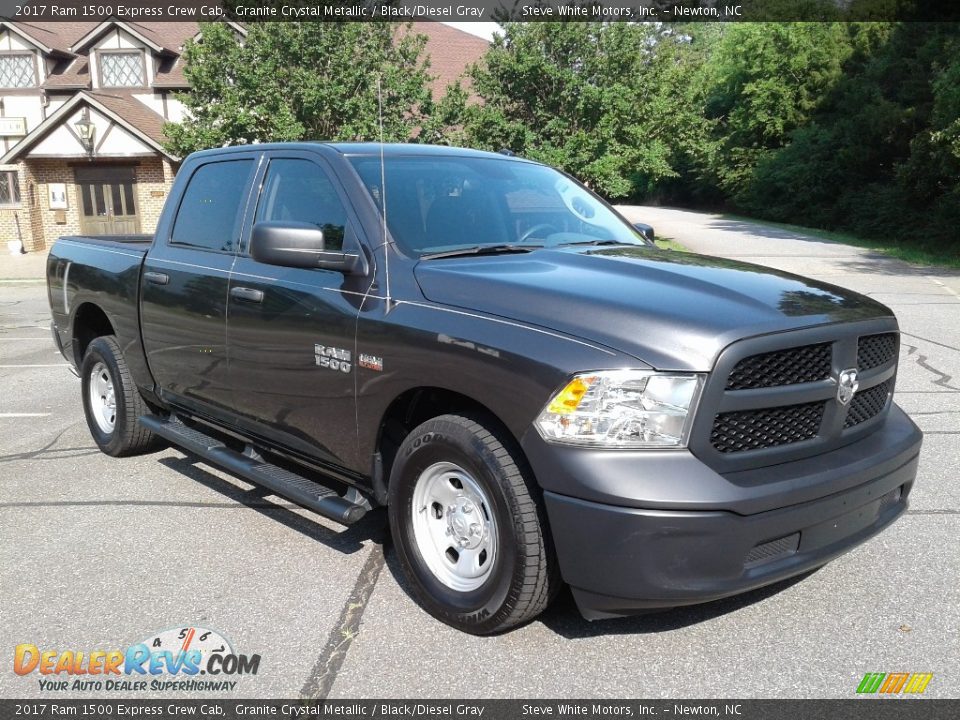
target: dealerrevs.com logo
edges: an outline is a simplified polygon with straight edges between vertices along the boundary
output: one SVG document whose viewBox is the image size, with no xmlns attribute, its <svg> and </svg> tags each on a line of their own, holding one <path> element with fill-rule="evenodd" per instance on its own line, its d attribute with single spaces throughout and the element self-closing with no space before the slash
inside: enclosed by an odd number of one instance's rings
<svg viewBox="0 0 960 720">
<path fill-rule="evenodd" d="M 196 626 L 183 626 L 162 631 L 124 649 L 63 650 L 42 648 L 30 643 L 17 644 L 14 653 L 14 672 L 21 676 L 38 675 L 39 688 L 43 691 L 203 691 L 228 692 L 236 689 L 238 676 L 257 674 L 261 658 L 259 654 L 248 655 L 236 653 L 230 641 L 216 631 Z"/>
</svg>

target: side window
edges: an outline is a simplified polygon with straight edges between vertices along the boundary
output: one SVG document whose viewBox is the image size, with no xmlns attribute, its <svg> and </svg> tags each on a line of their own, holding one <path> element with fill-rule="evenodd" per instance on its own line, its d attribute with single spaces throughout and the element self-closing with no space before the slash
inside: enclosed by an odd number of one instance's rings
<svg viewBox="0 0 960 720">
<path fill-rule="evenodd" d="M 271 161 L 257 211 L 256 221 L 291 221 L 313 224 L 324 231 L 325 249 L 337 251 L 342 250 L 345 226 L 347 222 L 347 213 L 332 183 L 322 169 L 312 162 L 300 159 L 276 159 Z"/>
<path fill-rule="evenodd" d="M 190 179 L 178 210 L 171 239 L 172 243 L 210 250 L 226 252 L 233 252 L 237 245 L 241 212 L 244 202 L 243 193 L 253 166 L 252 159 L 244 159 L 209 163 L 196 170 Z"/>
</svg>

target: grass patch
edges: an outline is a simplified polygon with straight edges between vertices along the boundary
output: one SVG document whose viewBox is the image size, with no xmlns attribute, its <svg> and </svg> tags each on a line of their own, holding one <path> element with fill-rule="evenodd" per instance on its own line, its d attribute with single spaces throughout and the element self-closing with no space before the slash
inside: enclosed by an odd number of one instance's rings
<svg viewBox="0 0 960 720">
<path fill-rule="evenodd" d="M 730 214 L 723 214 L 724 219 L 743 221 L 803 234 L 829 241 L 846 244 L 876 251 L 891 257 L 913 264 L 960 268 L 960 255 L 946 250 L 927 250 L 909 246 L 898 245 L 892 240 L 871 240 L 841 232 L 829 231 L 791 224 L 774 222 Z"/>
<path fill-rule="evenodd" d="M 654 241 L 657 248 L 682 252 L 689 252 L 689 249 L 671 238 L 662 236 L 656 236 Z"/>
</svg>

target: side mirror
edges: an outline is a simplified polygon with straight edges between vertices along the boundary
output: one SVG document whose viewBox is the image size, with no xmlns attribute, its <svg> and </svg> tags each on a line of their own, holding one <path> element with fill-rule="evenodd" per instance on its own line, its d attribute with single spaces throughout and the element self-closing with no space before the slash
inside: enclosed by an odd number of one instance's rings
<svg viewBox="0 0 960 720">
<path fill-rule="evenodd" d="M 251 238 L 250 253 L 254 260 L 267 264 L 288 267 L 332 270 L 348 274 L 362 274 L 366 268 L 363 257 L 359 254 L 325 250 L 324 232 L 313 224 L 291 221 L 271 221 L 254 224 Z"/>
<path fill-rule="evenodd" d="M 645 223 L 637 222 L 633 223 L 633 227 L 650 242 L 653 242 L 655 238 L 655 233 L 653 227 Z"/>
</svg>

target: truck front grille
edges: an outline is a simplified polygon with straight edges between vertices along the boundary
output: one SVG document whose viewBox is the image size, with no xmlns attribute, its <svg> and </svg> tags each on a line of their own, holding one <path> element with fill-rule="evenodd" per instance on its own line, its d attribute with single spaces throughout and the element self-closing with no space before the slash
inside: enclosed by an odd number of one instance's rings
<svg viewBox="0 0 960 720">
<path fill-rule="evenodd" d="M 711 435 L 711 443 L 720 453 L 731 453 L 784 445 L 814 438 L 818 434 L 824 411 L 824 401 L 790 406 L 717 414 Z"/>
<path fill-rule="evenodd" d="M 885 407 L 893 385 L 892 380 L 880 384 L 859 393 L 852 400 L 844 422 L 844 428 L 850 428 L 867 421 L 878 415 Z"/>
<path fill-rule="evenodd" d="M 777 464 L 825 452 L 864 436 L 876 428 L 889 407 L 895 384 L 899 343 L 898 332 L 890 331 L 893 321 L 879 320 L 833 325 L 749 339 L 730 346 L 721 355 L 705 389 L 691 436 L 690 448 L 719 471 L 734 471 Z M 847 405 L 839 402 L 838 382 L 842 372 L 857 369 L 859 388 Z"/>
<path fill-rule="evenodd" d="M 897 352 L 897 335 L 893 332 L 866 336 L 859 338 L 857 354 L 857 366 L 860 371 L 871 369 L 888 363 L 895 359 Z"/>
<path fill-rule="evenodd" d="M 827 342 L 754 355 L 741 360 L 734 368 L 728 377 L 726 390 L 738 390 L 771 387 L 810 382 L 829 378 L 831 369 L 831 345 Z"/>
</svg>

